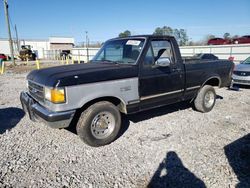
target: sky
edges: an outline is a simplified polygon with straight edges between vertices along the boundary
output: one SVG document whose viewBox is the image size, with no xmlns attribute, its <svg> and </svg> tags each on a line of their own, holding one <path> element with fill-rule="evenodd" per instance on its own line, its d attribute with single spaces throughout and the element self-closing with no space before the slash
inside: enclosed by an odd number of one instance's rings
<svg viewBox="0 0 250 188">
<path fill-rule="evenodd" d="M 129 29 L 133 35 L 144 34 L 152 34 L 156 27 L 168 26 L 179 29 L 185 29 L 190 39 L 194 41 L 199 41 L 207 35 L 212 34 L 218 37 L 222 37 L 225 32 L 229 32 L 232 35 L 250 35 L 250 0 L 125 0 L 57 0 L 8 0 L 11 23 L 12 35 L 14 35 L 14 25 L 17 25 L 18 34 L 20 39 L 47 39 L 51 36 L 65 36 L 74 37 L 77 43 L 85 41 L 85 31 L 88 31 L 90 41 L 104 41 L 111 38 L 117 37 L 119 33 Z M 3 0 L 0 0 L 0 38 L 8 38 L 4 13 Z"/>
</svg>

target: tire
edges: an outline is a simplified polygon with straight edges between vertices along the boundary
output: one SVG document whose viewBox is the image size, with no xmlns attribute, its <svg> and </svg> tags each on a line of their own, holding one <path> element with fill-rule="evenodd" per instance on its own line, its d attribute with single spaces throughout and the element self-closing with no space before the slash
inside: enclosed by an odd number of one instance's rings
<svg viewBox="0 0 250 188">
<path fill-rule="evenodd" d="M 120 130 L 121 126 L 121 115 L 119 111 L 116 106 L 109 102 L 105 101 L 101 101 L 94 104 L 89 107 L 84 111 L 81 114 L 77 124 L 76 129 L 78 135 L 81 139 L 84 142 L 88 145 L 95 147 L 103 146 L 108 144 L 115 140 Z"/>
<path fill-rule="evenodd" d="M 216 95 L 215 91 L 213 87 L 209 85 L 206 85 L 202 87 L 198 93 L 198 94 L 194 101 L 194 106 L 197 111 L 205 113 L 211 111 L 213 108 L 215 104 L 216 100 Z"/>
</svg>

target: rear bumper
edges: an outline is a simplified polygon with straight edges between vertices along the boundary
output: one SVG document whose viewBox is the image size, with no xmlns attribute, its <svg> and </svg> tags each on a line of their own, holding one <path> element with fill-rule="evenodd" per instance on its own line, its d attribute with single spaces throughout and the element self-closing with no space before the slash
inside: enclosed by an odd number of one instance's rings
<svg viewBox="0 0 250 188">
<path fill-rule="evenodd" d="M 75 110 L 66 111 L 62 112 L 54 112 L 49 110 L 42 106 L 38 103 L 31 97 L 30 97 L 28 93 L 24 92 L 21 92 L 20 96 L 20 100 L 22 105 L 23 110 L 28 114 L 30 119 L 33 121 L 41 121 L 45 123 L 49 126 L 53 128 L 64 128 L 68 127 L 75 113 Z"/>
</svg>

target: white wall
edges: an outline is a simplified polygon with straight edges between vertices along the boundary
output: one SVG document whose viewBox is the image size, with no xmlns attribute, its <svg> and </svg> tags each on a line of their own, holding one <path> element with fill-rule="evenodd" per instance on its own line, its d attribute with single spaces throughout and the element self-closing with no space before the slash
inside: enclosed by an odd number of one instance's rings
<svg viewBox="0 0 250 188">
<path fill-rule="evenodd" d="M 221 59 L 227 59 L 231 56 L 234 57 L 234 62 L 238 63 L 243 60 L 250 56 L 250 44 L 236 44 L 234 45 L 220 45 L 200 46 L 182 46 L 180 47 L 181 55 L 184 56 L 193 56 L 194 54 L 201 53 L 212 53 L 217 56 Z M 74 48 L 73 47 L 72 52 L 74 59 L 78 59 L 78 55 L 79 56 L 81 60 L 86 61 L 87 57 L 86 54 L 86 48 Z M 100 48 L 89 48 L 89 53 L 90 59 L 96 54 L 99 49 Z"/>
<path fill-rule="evenodd" d="M 22 44 L 23 45 L 29 45 L 31 46 L 31 50 L 37 51 L 38 58 L 43 58 L 43 50 L 48 50 L 50 49 L 50 45 L 48 41 L 44 40 L 20 40 L 20 48 Z M 0 39 L 0 53 L 3 53 L 7 55 L 10 55 L 10 52 L 9 43 L 7 39 Z M 14 51 L 15 56 L 17 56 L 19 53 L 17 49 L 17 47 L 16 43 L 13 43 Z"/>
<path fill-rule="evenodd" d="M 23 45 L 29 45 L 31 46 L 31 50 L 39 52 L 38 53 L 38 58 L 44 58 L 44 56 L 43 51 L 45 50 L 49 50 L 50 48 L 50 43 L 48 41 L 44 40 L 26 40 L 24 41 L 20 41 L 20 46 Z"/>
<path fill-rule="evenodd" d="M 194 54 L 201 53 L 211 53 L 217 56 L 221 59 L 227 59 L 231 56 L 234 57 L 234 61 L 237 63 L 244 60 L 245 59 L 250 56 L 250 44 L 237 44 L 233 45 L 218 45 L 200 46 L 184 46 L 180 47 L 180 49 L 182 56 L 193 56 Z"/>
<path fill-rule="evenodd" d="M 87 49 L 85 48 L 73 48 L 71 52 L 74 59 L 75 60 L 81 59 L 79 60 L 86 62 L 87 62 Z M 97 52 L 98 52 L 99 48 L 88 48 L 89 60 L 90 60 L 94 57 Z"/>
<path fill-rule="evenodd" d="M 49 37 L 49 42 L 52 43 L 60 43 L 58 44 L 62 43 L 65 43 L 74 44 L 75 42 L 73 37 Z"/>
<path fill-rule="evenodd" d="M 0 53 L 3 53 L 9 55 L 10 54 L 9 41 L 4 39 L 0 39 Z"/>
<path fill-rule="evenodd" d="M 20 46 L 25 44 L 26 45 L 31 45 L 31 50 L 36 51 L 37 51 L 38 58 L 45 58 L 44 55 L 44 51 L 46 51 L 50 50 L 50 43 L 59 43 L 57 44 L 64 43 L 74 44 L 74 38 L 70 37 L 50 37 L 49 40 L 41 40 L 37 39 L 31 40 L 20 40 Z M 0 39 L 0 53 L 4 53 L 5 54 L 10 55 L 10 52 L 8 39 Z M 14 51 L 15 55 L 17 55 L 19 54 L 16 43 L 14 43 Z"/>
</svg>

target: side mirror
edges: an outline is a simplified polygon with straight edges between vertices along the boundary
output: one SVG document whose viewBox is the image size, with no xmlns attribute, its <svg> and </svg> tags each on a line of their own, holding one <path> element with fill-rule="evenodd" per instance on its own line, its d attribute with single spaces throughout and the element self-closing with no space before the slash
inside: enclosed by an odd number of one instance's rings
<svg viewBox="0 0 250 188">
<path fill-rule="evenodd" d="M 159 58 L 155 63 L 155 65 L 162 67 L 165 67 L 170 66 L 171 62 L 169 57 L 162 57 L 164 58 Z"/>
</svg>

